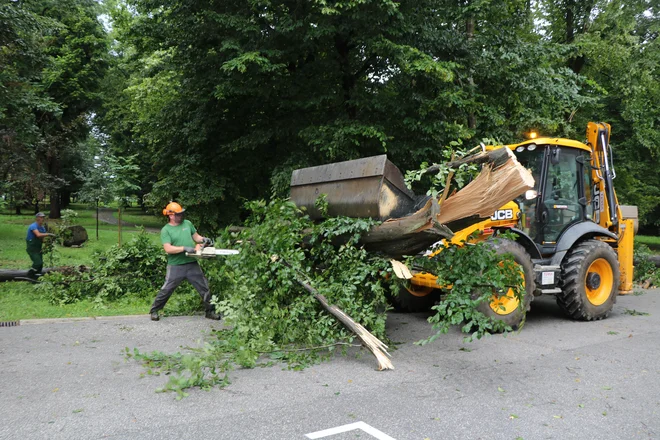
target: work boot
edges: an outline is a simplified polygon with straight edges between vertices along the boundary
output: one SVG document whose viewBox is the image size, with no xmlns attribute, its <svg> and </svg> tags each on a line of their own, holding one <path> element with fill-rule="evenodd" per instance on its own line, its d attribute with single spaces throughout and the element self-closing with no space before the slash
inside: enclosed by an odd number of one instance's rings
<svg viewBox="0 0 660 440">
<path fill-rule="evenodd" d="M 150 317 L 152 321 L 159 321 L 159 315 L 157 311 L 154 311 L 150 313 Z"/>
<path fill-rule="evenodd" d="M 214 320 L 220 320 L 222 319 L 222 315 L 212 310 L 207 310 L 205 316 L 206 318 Z"/>
</svg>

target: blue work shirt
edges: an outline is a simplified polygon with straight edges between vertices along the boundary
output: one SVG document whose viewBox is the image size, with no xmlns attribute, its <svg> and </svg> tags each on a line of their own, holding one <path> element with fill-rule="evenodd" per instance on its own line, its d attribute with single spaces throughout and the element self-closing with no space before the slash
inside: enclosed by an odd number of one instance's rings
<svg viewBox="0 0 660 440">
<path fill-rule="evenodd" d="M 37 230 L 42 233 L 46 233 L 46 229 L 45 226 L 39 226 L 37 222 L 35 222 L 30 225 L 29 225 L 27 233 L 26 240 L 32 240 L 37 238 L 33 231 Z"/>
</svg>

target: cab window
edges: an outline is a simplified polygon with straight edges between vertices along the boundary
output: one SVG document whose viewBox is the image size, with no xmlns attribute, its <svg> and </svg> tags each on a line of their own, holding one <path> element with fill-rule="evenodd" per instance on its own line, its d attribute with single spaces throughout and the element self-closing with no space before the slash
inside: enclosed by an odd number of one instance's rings
<svg viewBox="0 0 660 440">
<path fill-rule="evenodd" d="M 550 148 L 548 166 L 544 188 L 543 201 L 547 216 L 547 220 L 543 226 L 543 242 L 555 242 L 566 226 L 580 219 L 581 208 L 578 201 L 580 190 L 579 185 L 583 175 L 577 158 L 582 151 L 555 146 Z"/>
</svg>

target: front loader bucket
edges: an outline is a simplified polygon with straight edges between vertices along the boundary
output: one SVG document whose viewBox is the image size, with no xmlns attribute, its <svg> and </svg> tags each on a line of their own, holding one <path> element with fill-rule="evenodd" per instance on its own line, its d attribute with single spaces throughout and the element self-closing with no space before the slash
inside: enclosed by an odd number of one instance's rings
<svg viewBox="0 0 660 440">
<path fill-rule="evenodd" d="M 369 217 L 383 221 L 390 218 L 403 217 L 411 212 L 415 204 L 415 196 L 405 185 L 403 176 L 397 167 L 385 155 L 371 157 L 301 169 L 293 171 L 291 182 L 291 199 L 300 208 L 304 207 L 312 219 L 321 219 L 321 214 L 315 206 L 315 201 L 323 194 L 327 194 L 328 216 L 345 216 L 357 218 Z"/>
</svg>

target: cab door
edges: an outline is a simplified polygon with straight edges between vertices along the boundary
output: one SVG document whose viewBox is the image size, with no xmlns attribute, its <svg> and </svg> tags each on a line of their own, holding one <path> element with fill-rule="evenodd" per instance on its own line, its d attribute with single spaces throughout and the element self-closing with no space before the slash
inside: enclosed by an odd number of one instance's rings
<svg viewBox="0 0 660 440">
<path fill-rule="evenodd" d="M 542 176 L 541 203 L 537 206 L 538 212 L 539 232 L 534 239 L 541 249 L 541 253 L 545 255 L 554 253 L 556 249 L 556 244 L 561 234 L 571 225 L 578 222 L 584 221 L 587 216 L 587 206 L 591 207 L 591 201 L 585 197 L 585 188 L 590 188 L 590 183 L 585 182 L 586 176 L 590 174 L 588 154 L 582 150 L 558 146 L 548 146 Z"/>
</svg>

